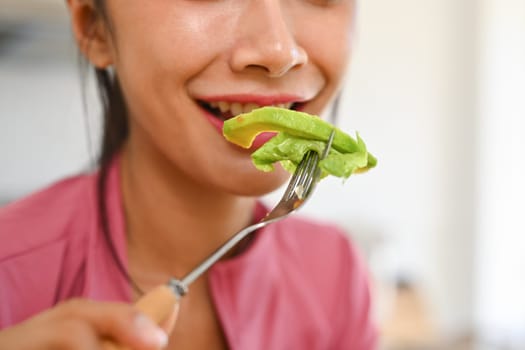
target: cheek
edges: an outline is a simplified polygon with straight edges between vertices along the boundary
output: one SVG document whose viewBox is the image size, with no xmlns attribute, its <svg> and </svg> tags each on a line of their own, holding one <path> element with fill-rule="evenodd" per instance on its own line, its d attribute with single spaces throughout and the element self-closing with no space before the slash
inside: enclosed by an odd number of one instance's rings
<svg viewBox="0 0 525 350">
<path fill-rule="evenodd" d="M 329 84 L 337 84 L 342 78 L 351 57 L 352 42 L 354 33 L 353 12 L 353 7 L 346 8 L 339 10 L 327 10 L 326 13 L 317 14 L 317 16 L 301 23 L 301 43 L 308 52 L 310 61 L 319 67 L 325 75 Z"/>
<path fill-rule="evenodd" d="M 131 117 L 142 127 L 155 134 L 165 134 L 176 137 L 184 132 L 185 117 L 191 113 L 184 109 L 192 103 L 186 93 L 186 85 L 193 77 L 198 75 L 228 44 L 218 35 L 225 30 L 216 31 L 219 24 L 227 22 L 218 14 L 205 11 L 195 15 L 195 8 L 187 9 L 179 2 L 167 5 L 171 2 L 161 1 L 144 2 L 143 6 L 136 6 L 143 1 L 126 1 L 130 3 L 124 10 L 116 11 L 114 20 L 116 32 L 117 58 L 115 66 L 125 94 Z"/>
<path fill-rule="evenodd" d="M 183 85 L 188 79 L 202 71 L 211 60 L 222 52 L 227 44 L 225 41 L 228 37 L 228 28 L 225 28 L 224 13 L 216 13 L 211 10 L 205 11 L 192 3 L 186 3 L 179 1 L 145 1 L 125 0 L 124 10 L 114 10 L 114 24 L 116 35 L 116 69 L 123 74 L 134 75 L 140 84 L 157 84 L 168 79 L 173 83 Z M 117 0 L 113 3 L 122 3 L 124 0 Z"/>
</svg>

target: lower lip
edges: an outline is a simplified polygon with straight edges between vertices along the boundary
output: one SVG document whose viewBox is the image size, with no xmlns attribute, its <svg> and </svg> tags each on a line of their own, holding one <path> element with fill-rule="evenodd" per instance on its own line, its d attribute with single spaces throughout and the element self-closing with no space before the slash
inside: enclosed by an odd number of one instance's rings
<svg viewBox="0 0 525 350">
<path fill-rule="evenodd" d="M 252 152 L 258 149 L 276 135 L 278 133 L 272 132 L 264 132 L 257 135 L 249 149 Z M 204 111 L 204 113 L 209 122 L 210 122 L 222 137 L 223 134 L 223 128 L 224 122 L 216 117 L 208 111 Z"/>
</svg>

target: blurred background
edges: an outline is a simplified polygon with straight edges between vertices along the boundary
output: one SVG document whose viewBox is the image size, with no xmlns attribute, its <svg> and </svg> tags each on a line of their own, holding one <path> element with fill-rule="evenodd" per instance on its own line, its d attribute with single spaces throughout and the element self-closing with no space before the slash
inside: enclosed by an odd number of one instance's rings
<svg viewBox="0 0 525 350">
<path fill-rule="evenodd" d="M 346 229 L 362 250 L 372 273 L 377 303 L 377 316 L 382 328 L 384 349 L 525 349 L 525 155 L 525 0 L 368 0 L 359 2 L 358 29 L 353 60 L 343 94 L 339 123 L 345 130 L 359 130 L 369 148 L 379 159 L 378 167 L 367 174 L 353 177 L 343 184 L 339 179 L 322 182 L 315 198 L 301 214 L 334 221 Z M 72 41 L 64 2 L 57 0 L 0 0 L 0 206 L 65 176 L 89 169 L 95 155 L 99 129 L 98 108 L 92 80 L 87 77 L 86 101 L 83 105 L 77 53 Z M 271 203 L 279 192 L 266 197 Z"/>
</svg>

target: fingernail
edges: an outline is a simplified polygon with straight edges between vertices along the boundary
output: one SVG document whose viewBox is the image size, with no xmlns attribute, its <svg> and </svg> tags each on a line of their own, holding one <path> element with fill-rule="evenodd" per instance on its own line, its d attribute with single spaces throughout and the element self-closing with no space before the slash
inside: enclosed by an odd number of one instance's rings
<svg viewBox="0 0 525 350">
<path fill-rule="evenodd" d="M 162 348 L 166 347 L 168 343 L 168 337 L 166 333 L 154 323 L 146 316 L 140 313 L 135 319 L 135 326 L 138 332 L 138 334 L 146 343 Z"/>
</svg>

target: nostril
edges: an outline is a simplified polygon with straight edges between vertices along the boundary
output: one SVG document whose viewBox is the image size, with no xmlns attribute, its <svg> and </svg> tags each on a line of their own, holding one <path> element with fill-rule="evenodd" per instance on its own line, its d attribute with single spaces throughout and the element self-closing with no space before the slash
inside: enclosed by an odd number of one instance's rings
<svg viewBox="0 0 525 350">
<path fill-rule="evenodd" d="M 259 70 L 264 71 L 265 75 L 271 78 L 277 78 L 282 76 L 286 74 L 286 72 L 290 70 L 289 69 L 288 67 L 276 67 L 276 68 L 265 66 L 251 65 L 246 68 L 248 68 L 252 70 Z"/>
<path fill-rule="evenodd" d="M 281 77 L 291 70 L 298 68 L 304 65 L 308 61 L 297 55 L 290 55 L 286 58 L 284 57 L 280 59 L 274 58 L 273 59 L 269 56 L 266 62 L 262 62 L 259 64 L 250 64 L 246 66 L 246 69 L 251 70 L 260 70 L 265 72 L 268 77 L 275 78 Z"/>
<path fill-rule="evenodd" d="M 237 72 L 249 71 L 256 72 L 260 72 L 271 78 L 277 78 L 282 76 L 291 70 L 305 65 L 308 61 L 308 57 L 305 50 L 294 41 L 289 39 L 284 42 L 282 40 L 271 43 L 271 39 L 263 40 L 262 39 L 246 42 L 242 45 L 235 48 L 232 54 L 230 64 L 231 68 Z"/>
<path fill-rule="evenodd" d="M 288 65 L 277 66 L 279 67 L 271 68 L 267 69 L 268 73 L 268 76 L 272 78 L 276 78 L 280 77 L 284 75 L 294 67 L 296 65 L 290 64 L 286 64 Z"/>
</svg>

